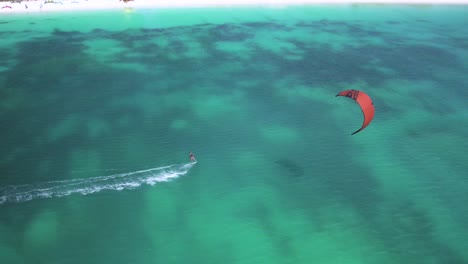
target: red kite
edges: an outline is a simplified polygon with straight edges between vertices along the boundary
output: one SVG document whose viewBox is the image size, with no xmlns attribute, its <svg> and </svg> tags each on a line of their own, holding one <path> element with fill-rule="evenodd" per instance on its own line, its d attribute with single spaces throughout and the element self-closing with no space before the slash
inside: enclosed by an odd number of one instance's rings
<svg viewBox="0 0 468 264">
<path fill-rule="evenodd" d="M 347 90 L 343 91 L 336 95 L 337 96 L 343 96 L 348 97 L 356 101 L 360 106 L 364 116 L 364 120 L 362 125 L 360 129 L 351 134 L 353 135 L 359 132 L 364 129 L 364 128 L 370 124 L 374 116 L 375 111 L 373 103 L 371 98 L 365 93 L 361 91 L 350 89 L 352 90 Z"/>
</svg>

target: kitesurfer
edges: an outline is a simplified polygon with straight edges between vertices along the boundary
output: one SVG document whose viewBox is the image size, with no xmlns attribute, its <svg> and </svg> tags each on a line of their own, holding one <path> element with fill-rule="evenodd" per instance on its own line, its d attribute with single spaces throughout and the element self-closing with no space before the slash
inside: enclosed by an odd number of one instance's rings
<svg viewBox="0 0 468 264">
<path fill-rule="evenodd" d="M 194 154 L 191 152 L 189 152 L 189 157 L 191 162 L 196 162 L 196 160 Z"/>
</svg>

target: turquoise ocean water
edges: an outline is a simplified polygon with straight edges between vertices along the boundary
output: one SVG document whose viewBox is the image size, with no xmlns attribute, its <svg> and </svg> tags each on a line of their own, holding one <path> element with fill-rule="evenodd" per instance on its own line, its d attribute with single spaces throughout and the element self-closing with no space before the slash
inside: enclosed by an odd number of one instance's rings
<svg viewBox="0 0 468 264">
<path fill-rule="evenodd" d="M 401 6 L 367 5 L 326 6 L 319 5 L 284 8 L 246 8 L 174 10 L 137 10 L 15 15 L 0 15 L 0 253 L 0 263 L 282 263 L 440 263 L 449 264 L 468 263 L 468 142 L 468 6 Z M 350 136 L 362 123 L 362 112 L 351 99 L 334 97 L 340 90 L 360 89 L 372 96 L 376 110 L 374 121 L 363 132 Z M 189 164 L 187 152 L 194 151 L 199 163 Z"/>
</svg>

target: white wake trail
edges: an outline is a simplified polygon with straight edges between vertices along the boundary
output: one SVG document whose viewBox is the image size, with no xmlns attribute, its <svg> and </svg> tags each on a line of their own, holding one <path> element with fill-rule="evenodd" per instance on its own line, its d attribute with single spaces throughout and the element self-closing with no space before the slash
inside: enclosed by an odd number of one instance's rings
<svg viewBox="0 0 468 264">
<path fill-rule="evenodd" d="M 95 193 L 104 190 L 115 190 L 120 191 L 126 189 L 135 189 L 145 184 L 150 185 L 154 185 L 159 182 L 165 182 L 179 177 L 186 174 L 195 163 L 189 163 L 185 164 L 179 164 L 137 171 L 112 175 L 87 178 L 44 182 L 42 183 L 0 187 L 0 204 L 8 202 L 24 202 L 44 198 L 62 197 L 77 193 L 84 195 Z"/>
</svg>

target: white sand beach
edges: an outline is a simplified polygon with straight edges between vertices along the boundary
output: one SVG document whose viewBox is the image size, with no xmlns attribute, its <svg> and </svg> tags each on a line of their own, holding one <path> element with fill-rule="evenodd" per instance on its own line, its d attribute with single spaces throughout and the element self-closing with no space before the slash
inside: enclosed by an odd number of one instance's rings
<svg viewBox="0 0 468 264">
<path fill-rule="evenodd" d="M 442 4 L 447 5 L 464 5 L 468 4 L 468 0 L 163 0 L 159 1 L 151 0 L 135 0 L 126 2 L 117 0 L 52 0 L 30 1 L 21 1 L 17 0 L 15 1 L 0 2 L 0 14 L 11 13 L 24 13 L 41 12 L 64 11 L 91 10 L 116 9 L 137 8 L 176 8 L 219 7 L 245 6 L 250 5 L 278 7 L 292 5 L 317 4 L 413 4 L 438 5 Z"/>
</svg>

